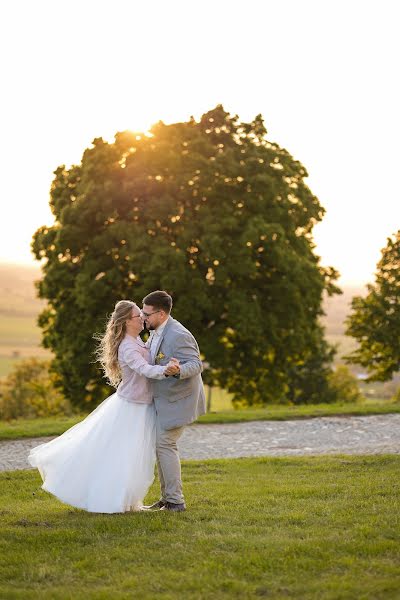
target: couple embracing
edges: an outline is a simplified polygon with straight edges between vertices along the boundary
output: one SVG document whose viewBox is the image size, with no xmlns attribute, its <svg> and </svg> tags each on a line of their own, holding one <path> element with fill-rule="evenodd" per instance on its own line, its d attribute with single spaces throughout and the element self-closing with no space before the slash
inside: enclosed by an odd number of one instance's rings
<svg viewBox="0 0 400 600">
<path fill-rule="evenodd" d="M 33 448 L 29 455 L 29 463 L 38 469 L 43 480 L 42 488 L 69 505 L 91 512 L 110 513 L 145 510 L 184 511 L 185 504 L 182 488 L 180 459 L 177 444 L 185 426 L 205 412 L 205 400 L 201 375 L 202 369 L 198 346 L 194 337 L 181 323 L 171 317 L 172 297 L 164 291 L 154 291 L 144 298 L 142 311 L 133 301 L 123 300 L 118 302 L 108 322 L 104 335 L 99 338 L 97 355 L 108 381 L 117 390 L 82 421 L 54 440 Z M 154 469 L 156 461 L 161 489 L 161 500 L 150 506 L 143 506 L 143 501 L 154 478 Z M 145 324 L 151 336 L 145 344 L 140 337 Z"/>
</svg>

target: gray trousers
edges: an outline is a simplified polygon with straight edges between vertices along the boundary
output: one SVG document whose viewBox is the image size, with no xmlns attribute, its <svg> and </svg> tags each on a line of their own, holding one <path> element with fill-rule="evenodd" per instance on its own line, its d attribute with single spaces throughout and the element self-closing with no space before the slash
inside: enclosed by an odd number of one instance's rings
<svg viewBox="0 0 400 600">
<path fill-rule="evenodd" d="M 182 491 L 181 468 L 179 453 L 177 446 L 177 442 L 184 430 L 184 426 L 169 430 L 162 429 L 157 419 L 156 428 L 156 449 L 158 473 L 161 489 L 161 498 L 165 501 L 177 504 L 184 503 L 184 498 Z"/>
</svg>

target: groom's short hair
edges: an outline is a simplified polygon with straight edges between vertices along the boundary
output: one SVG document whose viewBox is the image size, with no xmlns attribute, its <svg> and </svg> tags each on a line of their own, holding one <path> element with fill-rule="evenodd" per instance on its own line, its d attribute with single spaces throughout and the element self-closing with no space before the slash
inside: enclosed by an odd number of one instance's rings
<svg viewBox="0 0 400 600">
<path fill-rule="evenodd" d="M 168 315 L 171 311 L 173 302 L 171 296 L 165 291 L 158 290 L 150 293 L 143 299 L 143 304 L 150 306 L 152 306 L 158 310 L 164 310 Z"/>
</svg>

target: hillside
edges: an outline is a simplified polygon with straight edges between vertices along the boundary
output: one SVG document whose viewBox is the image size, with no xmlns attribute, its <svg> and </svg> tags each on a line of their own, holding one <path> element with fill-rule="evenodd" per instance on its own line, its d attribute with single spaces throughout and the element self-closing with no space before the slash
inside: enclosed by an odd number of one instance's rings
<svg viewBox="0 0 400 600">
<path fill-rule="evenodd" d="M 362 296 L 366 294 L 366 290 L 365 286 L 345 286 L 341 288 L 343 290 L 343 294 L 332 297 L 326 297 L 324 301 L 324 311 L 326 315 L 322 320 L 328 336 L 332 335 L 335 336 L 344 335 L 344 322 L 350 311 L 351 307 L 351 301 L 354 296 Z"/>
<path fill-rule="evenodd" d="M 36 323 L 37 317 L 45 303 L 35 297 L 34 281 L 40 278 L 40 268 L 27 266 L 4 264 L 0 264 L 0 376 L 6 375 L 11 369 L 15 362 L 21 358 L 32 356 L 44 357 L 51 354 L 40 346 L 41 333 Z"/>
<path fill-rule="evenodd" d="M 13 264 L 0 263 L 0 317 L 12 316 L 25 317 L 36 317 L 44 305 L 44 302 L 36 298 L 36 293 L 34 285 L 34 281 L 40 279 L 41 274 L 39 266 L 11 265 Z"/>
</svg>

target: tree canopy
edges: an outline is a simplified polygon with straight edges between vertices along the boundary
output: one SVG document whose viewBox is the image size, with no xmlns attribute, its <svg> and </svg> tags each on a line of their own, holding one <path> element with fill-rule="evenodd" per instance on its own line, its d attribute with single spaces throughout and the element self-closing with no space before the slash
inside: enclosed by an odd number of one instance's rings
<svg viewBox="0 0 400 600">
<path fill-rule="evenodd" d="M 34 234 L 33 249 L 37 259 L 45 259 L 38 295 L 48 300 L 48 307 L 40 316 L 44 345 L 55 353 L 54 367 L 61 377 L 64 393 L 76 404 L 99 401 L 108 391 L 93 360 L 93 332 L 103 329 L 106 315 L 119 299 L 130 298 L 139 303 L 150 290 L 165 289 L 174 297 L 173 315 L 190 328 L 198 340 L 207 365 L 205 379 L 233 391 L 236 399 L 252 403 L 275 401 L 312 401 L 313 393 L 320 400 L 333 350 L 325 343 L 318 319 L 322 313 L 321 302 L 324 289 L 330 294 L 340 292 L 334 283 L 338 275 L 333 267 L 323 267 L 314 251 L 312 227 L 323 218 L 324 209 L 305 183 L 306 169 L 284 149 L 269 140 L 261 115 L 246 124 L 217 106 L 199 119 L 173 124 L 156 123 L 148 134 L 125 132 L 117 133 L 112 144 L 98 137 L 84 153 L 80 165 L 57 168 L 51 188 L 51 207 L 56 219 L 53 227 L 42 227 Z M 319 375 L 318 389 L 310 389 L 312 374 Z"/>
<path fill-rule="evenodd" d="M 352 301 L 352 312 L 347 320 L 347 334 L 355 338 L 360 346 L 351 354 L 347 358 L 349 362 L 357 363 L 365 367 L 370 375 L 369 380 L 385 381 L 391 379 L 392 375 L 400 370 L 400 229 L 396 234 L 388 238 L 386 247 L 382 251 L 382 255 L 377 267 L 375 283 L 367 285 L 368 293 L 366 297 L 355 296 Z"/>
</svg>

